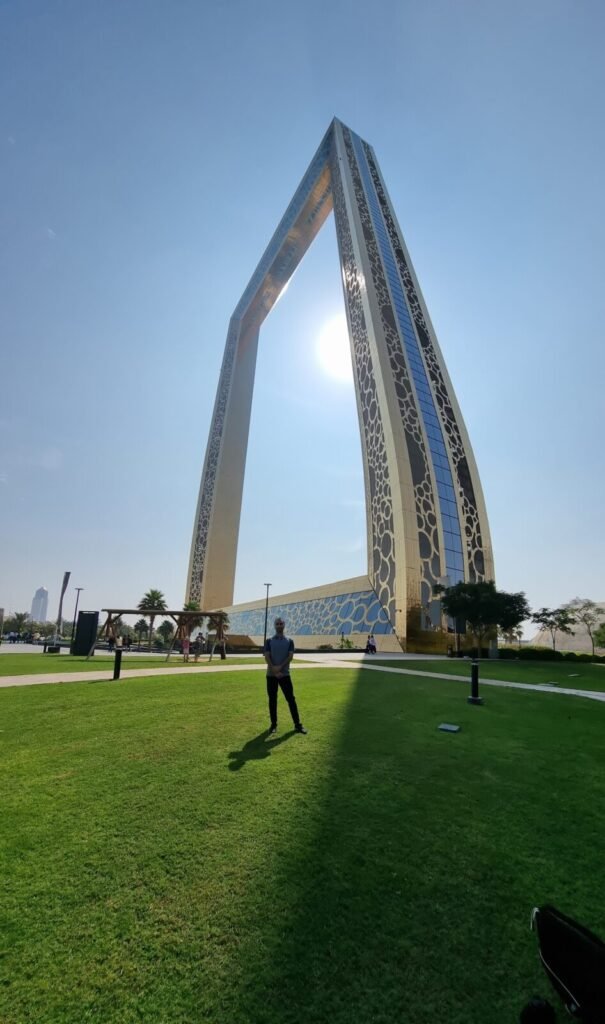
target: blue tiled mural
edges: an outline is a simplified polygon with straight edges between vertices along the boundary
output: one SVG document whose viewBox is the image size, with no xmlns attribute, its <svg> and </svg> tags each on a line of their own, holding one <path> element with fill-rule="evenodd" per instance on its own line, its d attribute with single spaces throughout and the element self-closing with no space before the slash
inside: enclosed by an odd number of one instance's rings
<svg viewBox="0 0 605 1024">
<path fill-rule="evenodd" d="M 279 604 L 269 604 L 269 632 L 276 616 L 282 616 L 286 623 L 286 632 L 290 635 L 328 635 L 358 633 L 393 634 L 394 630 L 374 592 L 370 591 L 340 594 L 311 600 Z M 238 635 L 262 635 L 264 631 L 265 607 L 244 611 L 229 612 L 229 632 Z"/>
</svg>

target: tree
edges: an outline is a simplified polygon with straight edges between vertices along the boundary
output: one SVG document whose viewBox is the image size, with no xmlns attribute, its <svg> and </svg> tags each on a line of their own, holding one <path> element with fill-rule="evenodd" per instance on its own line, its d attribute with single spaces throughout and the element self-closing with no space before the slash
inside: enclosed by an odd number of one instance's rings
<svg viewBox="0 0 605 1024">
<path fill-rule="evenodd" d="M 141 618 L 136 622 L 134 626 L 134 630 L 138 638 L 138 645 L 140 650 L 141 642 L 141 637 L 148 634 L 149 628 L 145 619 Z"/>
<path fill-rule="evenodd" d="M 229 627 L 229 614 L 221 610 L 215 612 L 211 612 L 208 616 L 208 626 L 209 630 L 214 630 L 216 634 L 216 642 L 222 644 L 225 630 Z"/>
<path fill-rule="evenodd" d="M 530 616 L 530 610 L 524 593 L 510 593 L 497 590 L 493 580 L 479 583 L 460 582 L 449 588 L 435 587 L 435 593 L 441 594 L 442 607 L 445 613 L 452 618 L 464 620 L 467 624 L 477 643 L 477 647 L 481 650 L 485 638 L 494 634 L 498 627 L 503 631 L 509 631 L 514 629 Z"/>
<path fill-rule="evenodd" d="M 521 625 L 511 628 L 499 628 L 499 635 L 504 641 L 506 643 L 510 645 L 516 644 L 520 647 L 522 642 L 523 634 L 523 630 Z"/>
<path fill-rule="evenodd" d="M 190 636 L 193 630 L 202 626 L 205 617 L 201 614 L 198 616 L 192 616 L 182 621 L 182 625 L 180 627 L 181 636 Z M 183 610 L 188 612 L 199 611 L 199 601 L 191 600 L 184 604 Z"/>
<path fill-rule="evenodd" d="M 161 624 L 157 629 L 157 633 L 161 636 L 165 644 L 168 645 L 174 633 L 174 625 L 170 621 L 166 619 Z"/>
<path fill-rule="evenodd" d="M 500 604 L 498 619 L 498 626 L 502 633 L 510 635 L 520 644 L 522 637 L 522 623 L 530 617 L 531 611 L 523 592 L 516 592 L 510 593 L 503 591 L 497 591 Z"/>
<path fill-rule="evenodd" d="M 30 630 L 34 634 L 39 633 L 41 637 L 49 637 L 53 635 L 56 627 L 54 623 L 46 622 L 34 622 L 30 621 L 28 625 Z"/>
<path fill-rule="evenodd" d="M 153 625 L 157 612 L 161 612 L 166 610 L 166 601 L 162 592 L 157 589 L 150 589 L 144 595 L 137 607 L 139 611 L 146 612 L 150 621 L 149 632 L 149 650 L 152 650 Z"/>
<path fill-rule="evenodd" d="M 22 633 L 30 618 L 29 614 L 24 612 L 25 613 L 14 613 L 5 620 L 4 629 L 7 632 Z"/>
<path fill-rule="evenodd" d="M 215 644 L 221 648 L 221 660 L 226 657 L 225 631 L 229 625 L 229 617 L 227 613 L 221 610 L 208 614 L 208 628 L 215 631 Z"/>
<path fill-rule="evenodd" d="M 597 628 L 594 632 L 594 641 L 597 647 L 601 648 L 605 648 L 605 622 L 602 622 Z"/>
<path fill-rule="evenodd" d="M 567 606 L 574 618 L 575 622 L 579 622 L 585 627 L 591 641 L 592 647 L 592 656 L 595 657 L 595 632 L 600 626 L 605 624 L 601 621 L 602 613 L 596 603 L 589 599 L 584 599 L 576 598 Z"/>
<path fill-rule="evenodd" d="M 571 627 L 576 621 L 569 608 L 562 607 L 557 609 L 551 609 L 543 607 L 531 616 L 532 621 L 540 626 L 542 630 L 548 631 L 551 635 L 553 651 L 556 649 L 556 633 L 559 632 L 574 636 L 574 632 Z"/>
</svg>

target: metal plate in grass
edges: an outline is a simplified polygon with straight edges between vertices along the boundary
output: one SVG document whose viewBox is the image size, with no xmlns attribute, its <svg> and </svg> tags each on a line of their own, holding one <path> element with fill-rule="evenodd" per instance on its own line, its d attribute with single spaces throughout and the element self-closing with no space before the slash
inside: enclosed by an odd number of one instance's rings
<svg viewBox="0 0 605 1024">
<path fill-rule="evenodd" d="M 460 731 L 460 726 L 454 724 L 448 723 L 441 723 L 438 728 L 441 731 L 452 733 L 456 733 Z"/>
</svg>

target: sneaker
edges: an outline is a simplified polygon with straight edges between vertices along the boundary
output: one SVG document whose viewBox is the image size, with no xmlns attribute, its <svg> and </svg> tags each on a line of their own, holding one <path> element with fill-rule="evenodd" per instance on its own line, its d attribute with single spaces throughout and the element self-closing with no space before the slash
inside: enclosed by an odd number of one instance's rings
<svg viewBox="0 0 605 1024">
<path fill-rule="evenodd" d="M 307 735 L 308 731 L 302 724 L 303 723 L 299 723 L 296 727 L 295 725 L 295 731 L 298 733 Z"/>
<path fill-rule="evenodd" d="M 277 725 L 271 725 L 269 728 L 269 736 L 275 735 L 277 732 Z"/>
</svg>

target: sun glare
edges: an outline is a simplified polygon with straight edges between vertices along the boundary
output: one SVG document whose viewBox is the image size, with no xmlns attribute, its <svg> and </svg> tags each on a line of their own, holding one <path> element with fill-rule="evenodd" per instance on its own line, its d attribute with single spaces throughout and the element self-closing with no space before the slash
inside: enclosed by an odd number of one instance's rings
<svg viewBox="0 0 605 1024">
<path fill-rule="evenodd" d="M 345 314 L 341 313 L 328 321 L 322 328 L 318 338 L 316 348 L 318 360 L 324 372 L 332 378 L 342 381 L 352 381 L 352 367 L 347 322 Z"/>
</svg>

